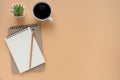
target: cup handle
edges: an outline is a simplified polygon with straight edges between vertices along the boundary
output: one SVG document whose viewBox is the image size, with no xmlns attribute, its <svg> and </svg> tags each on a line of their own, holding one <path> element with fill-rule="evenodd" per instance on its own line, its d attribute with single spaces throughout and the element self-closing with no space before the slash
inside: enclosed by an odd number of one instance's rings
<svg viewBox="0 0 120 80">
<path fill-rule="evenodd" d="M 51 17 L 49 17 L 48 20 L 52 22 L 55 20 Z"/>
</svg>

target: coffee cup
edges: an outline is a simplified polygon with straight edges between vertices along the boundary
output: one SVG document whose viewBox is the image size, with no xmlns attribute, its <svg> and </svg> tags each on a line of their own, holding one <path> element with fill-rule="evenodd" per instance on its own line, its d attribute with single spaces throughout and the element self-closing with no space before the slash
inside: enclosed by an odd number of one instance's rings
<svg viewBox="0 0 120 80">
<path fill-rule="evenodd" d="M 34 4 L 36 5 L 33 6 L 32 13 L 34 18 L 39 21 L 44 21 L 48 20 L 52 22 L 55 20 L 51 17 L 51 12 L 52 14 L 51 9 L 51 8 L 50 4 L 44 1 L 41 1 Z"/>
</svg>

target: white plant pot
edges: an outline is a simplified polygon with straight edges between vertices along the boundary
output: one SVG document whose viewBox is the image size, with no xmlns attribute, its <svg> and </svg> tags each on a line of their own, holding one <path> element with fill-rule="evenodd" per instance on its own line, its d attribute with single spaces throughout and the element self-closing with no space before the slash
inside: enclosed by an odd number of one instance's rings
<svg viewBox="0 0 120 80">
<path fill-rule="evenodd" d="M 22 18 L 26 15 L 24 13 L 23 16 L 16 16 L 13 14 L 15 18 Z"/>
</svg>

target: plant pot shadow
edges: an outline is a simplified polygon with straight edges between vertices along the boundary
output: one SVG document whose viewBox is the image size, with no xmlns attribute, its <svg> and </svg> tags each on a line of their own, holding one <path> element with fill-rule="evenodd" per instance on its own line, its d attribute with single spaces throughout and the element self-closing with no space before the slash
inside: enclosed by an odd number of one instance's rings
<svg viewBox="0 0 120 80">
<path fill-rule="evenodd" d="M 18 24 L 24 24 L 25 20 L 25 17 L 20 17 L 22 18 L 17 18 L 15 19 Z"/>
</svg>

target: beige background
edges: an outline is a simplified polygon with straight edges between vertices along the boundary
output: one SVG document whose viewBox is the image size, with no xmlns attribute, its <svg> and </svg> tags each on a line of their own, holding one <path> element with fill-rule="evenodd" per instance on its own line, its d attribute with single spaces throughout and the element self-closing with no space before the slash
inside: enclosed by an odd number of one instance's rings
<svg viewBox="0 0 120 80">
<path fill-rule="evenodd" d="M 54 23 L 50 23 L 49 21 L 43 22 L 37 22 L 37 21 L 33 19 L 31 12 L 32 7 L 35 2 L 40 1 L 38 0 L 0 0 L 0 80 L 120 80 L 120 0 L 47 0 L 52 6 L 53 10 L 53 14 L 52 15 L 55 19 Z M 13 25 L 26 24 L 30 24 L 32 23 L 40 23 L 41 27 L 43 50 L 45 56 L 46 62 L 46 66 L 44 71 L 40 72 L 27 72 L 23 74 L 13 74 L 11 70 L 10 58 L 10 54 L 4 40 L 4 38 L 7 34 L 7 28 Z M 16 19 L 12 16 L 11 11 L 11 6 L 17 3 L 21 3 L 25 5 L 25 10 L 26 16 L 22 19 Z"/>
</svg>

